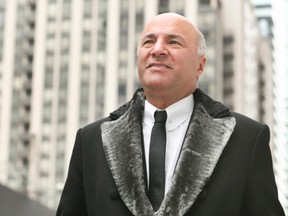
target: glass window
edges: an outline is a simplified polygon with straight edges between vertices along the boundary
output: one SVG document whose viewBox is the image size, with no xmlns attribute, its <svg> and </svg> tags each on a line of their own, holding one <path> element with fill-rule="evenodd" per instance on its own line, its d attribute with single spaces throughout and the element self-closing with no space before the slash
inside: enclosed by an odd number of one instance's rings
<svg viewBox="0 0 288 216">
<path fill-rule="evenodd" d="M 210 0 L 199 0 L 199 5 L 210 5 Z"/>
<path fill-rule="evenodd" d="M 71 2 L 69 1 L 64 1 L 63 4 L 63 13 L 62 15 L 64 20 L 66 19 L 70 19 L 71 9 Z"/>
<path fill-rule="evenodd" d="M 84 17 L 91 17 L 92 15 L 92 7 L 93 9 L 92 5 L 92 1 L 90 0 L 86 0 L 84 3 Z"/>
</svg>

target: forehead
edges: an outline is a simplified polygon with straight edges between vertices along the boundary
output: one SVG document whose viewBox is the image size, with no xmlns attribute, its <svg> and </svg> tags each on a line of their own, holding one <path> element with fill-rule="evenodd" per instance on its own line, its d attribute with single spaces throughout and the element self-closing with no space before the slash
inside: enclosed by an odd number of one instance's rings
<svg viewBox="0 0 288 216">
<path fill-rule="evenodd" d="M 171 17 L 167 16 L 165 17 L 157 17 L 151 20 L 146 26 L 142 33 L 141 38 L 148 37 L 152 37 L 152 36 L 156 37 L 160 35 L 163 35 L 169 38 L 181 38 L 185 40 L 187 38 L 193 38 L 195 35 L 195 30 L 192 24 L 186 20 L 178 17 Z"/>
</svg>

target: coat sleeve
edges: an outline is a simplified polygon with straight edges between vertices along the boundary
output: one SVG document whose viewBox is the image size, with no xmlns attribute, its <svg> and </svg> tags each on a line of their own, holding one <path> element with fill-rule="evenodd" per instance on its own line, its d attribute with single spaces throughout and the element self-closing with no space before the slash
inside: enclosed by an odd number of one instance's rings
<svg viewBox="0 0 288 216">
<path fill-rule="evenodd" d="M 83 179 L 82 158 L 82 154 L 80 134 L 81 134 L 81 128 L 77 133 L 69 167 L 68 175 L 66 181 L 62 194 L 57 211 L 56 215 L 59 216 L 88 216 L 87 211 L 84 192 L 83 183 Z"/>
<path fill-rule="evenodd" d="M 247 179 L 248 183 L 242 207 L 242 216 L 285 216 L 284 212 L 280 203 L 278 199 L 278 195 L 273 170 L 271 154 L 269 146 L 269 138 L 270 140 L 269 129 L 267 125 L 262 126 L 255 138 L 254 146 L 251 153 L 249 163 L 249 171 Z"/>
</svg>

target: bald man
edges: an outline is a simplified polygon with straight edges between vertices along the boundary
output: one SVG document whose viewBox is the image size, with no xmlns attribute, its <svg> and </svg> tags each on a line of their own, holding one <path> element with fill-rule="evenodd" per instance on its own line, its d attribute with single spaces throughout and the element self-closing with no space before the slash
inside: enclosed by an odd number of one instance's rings
<svg viewBox="0 0 288 216">
<path fill-rule="evenodd" d="M 127 216 L 131 215 L 148 216 L 156 215 L 175 216 L 189 215 L 198 216 L 285 216 L 279 202 L 275 183 L 269 146 L 269 128 L 240 114 L 230 112 L 224 105 L 212 99 L 196 87 L 197 83 L 204 69 L 206 61 L 205 50 L 205 41 L 201 32 L 184 17 L 173 13 L 165 13 L 155 17 L 147 24 L 142 33 L 138 48 L 138 74 L 142 88 L 137 90 L 131 100 L 113 112 L 107 117 L 78 130 L 68 175 L 57 212 L 57 216 Z M 160 112 L 165 113 L 164 128 L 164 154 L 152 153 L 152 133 L 157 121 L 153 116 Z M 154 165 L 163 160 L 163 169 L 155 172 Z M 155 180 L 162 192 L 153 193 Z"/>
</svg>

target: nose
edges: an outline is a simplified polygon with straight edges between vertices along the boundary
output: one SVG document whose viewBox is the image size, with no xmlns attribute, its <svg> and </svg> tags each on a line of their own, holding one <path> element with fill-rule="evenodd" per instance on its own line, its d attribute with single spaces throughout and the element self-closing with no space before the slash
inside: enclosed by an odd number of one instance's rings
<svg viewBox="0 0 288 216">
<path fill-rule="evenodd" d="M 154 45 L 151 51 L 151 55 L 156 56 L 156 57 L 163 56 L 167 55 L 167 50 L 164 42 L 162 41 L 157 41 Z"/>
</svg>

